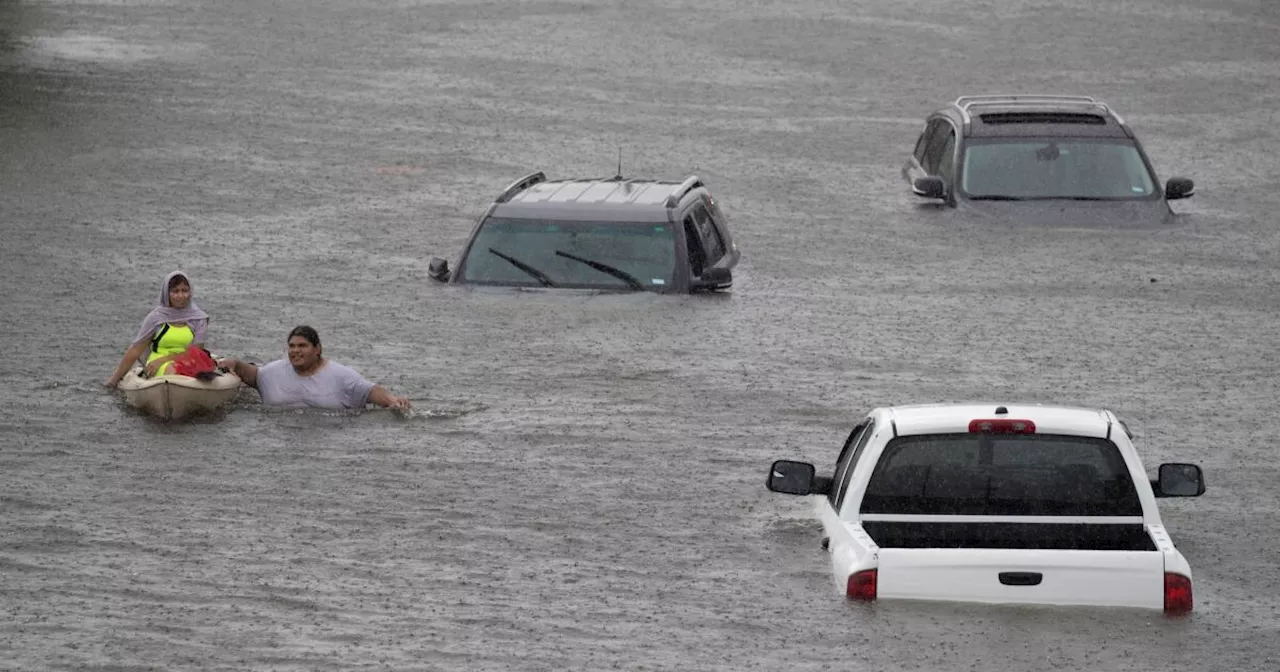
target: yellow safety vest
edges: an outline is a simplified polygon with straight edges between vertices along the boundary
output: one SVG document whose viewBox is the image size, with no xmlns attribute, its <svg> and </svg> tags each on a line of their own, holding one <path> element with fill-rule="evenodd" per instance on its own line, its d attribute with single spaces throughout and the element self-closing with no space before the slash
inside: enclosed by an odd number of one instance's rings
<svg viewBox="0 0 1280 672">
<path fill-rule="evenodd" d="M 156 358 L 171 355 L 182 353 L 194 342 L 194 331 L 188 326 L 179 326 L 167 324 L 162 324 L 156 331 L 151 341 L 149 354 L 146 361 L 149 363 Z M 156 372 L 156 376 L 165 375 L 169 372 L 172 362 L 167 362 Z"/>
</svg>

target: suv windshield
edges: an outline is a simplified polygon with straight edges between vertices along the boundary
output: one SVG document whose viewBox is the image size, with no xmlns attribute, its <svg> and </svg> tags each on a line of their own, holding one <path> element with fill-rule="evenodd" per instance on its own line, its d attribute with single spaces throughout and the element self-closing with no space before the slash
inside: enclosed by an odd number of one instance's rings
<svg viewBox="0 0 1280 672">
<path fill-rule="evenodd" d="M 963 156 L 960 190 L 971 199 L 1013 200 L 1062 198 L 1091 200 L 1142 199 L 1155 195 L 1155 183 L 1139 151 L 1131 141 L 1088 138 L 1014 139 L 970 139 Z"/>
<path fill-rule="evenodd" d="M 665 223 L 595 222 L 491 217 L 482 224 L 461 266 L 461 278 L 467 283 L 519 286 L 546 286 L 580 288 L 662 290 L 671 283 L 675 267 L 675 240 L 671 225 Z"/>
<path fill-rule="evenodd" d="M 1137 492 L 1119 449 L 1109 440 L 1062 435 L 994 435 L 965 433 L 898 437 L 889 443 L 873 473 L 861 506 L 861 513 L 896 514 L 1067 516 L 1139 516 L 1143 514 Z"/>
</svg>

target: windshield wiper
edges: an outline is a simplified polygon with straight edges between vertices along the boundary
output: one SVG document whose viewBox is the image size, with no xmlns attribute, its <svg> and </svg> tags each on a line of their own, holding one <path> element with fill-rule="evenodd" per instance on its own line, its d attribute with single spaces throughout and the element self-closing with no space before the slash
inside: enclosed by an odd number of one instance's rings
<svg viewBox="0 0 1280 672">
<path fill-rule="evenodd" d="M 977 195 L 975 196 L 970 196 L 968 200 L 977 201 L 1017 201 L 1030 200 L 1025 197 L 1021 197 L 1002 195 Z"/>
<path fill-rule="evenodd" d="M 645 289 L 642 283 L 633 276 L 617 268 L 589 259 L 577 256 L 560 250 L 555 250 L 556 255 L 575 260 L 585 264 L 597 270 L 619 279 L 626 283 L 632 290 L 641 291 Z"/>
<path fill-rule="evenodd" d="M 555 287 L 555 285 L 547 275 L 541 271 L 521 261 L 490 247 L 488 252 L 503 259 L 520 270 L 537 279 L 543 286 L 550 287 Z"/>
</svg>

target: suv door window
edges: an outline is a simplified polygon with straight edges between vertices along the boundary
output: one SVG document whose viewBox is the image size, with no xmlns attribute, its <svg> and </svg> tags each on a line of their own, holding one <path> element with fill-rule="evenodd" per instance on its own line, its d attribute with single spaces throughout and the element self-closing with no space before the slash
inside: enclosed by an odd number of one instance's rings
<svg viewBox="0 0 1280 672">
<path fill-rule="evenodd" d="M 725 251 L 723 241 L 706 208 L 700 202 L 691 210 L 705 254 L 705 265 L 713 265 L 723 257 Z"/>
<path fill-rule="evenodd" d="M 727 218 L 715 199 L 709 197 L 707 203 L 708 210 L 711 216 L 711 220 L 721 234 L 722 244 L 725 236 L 729 235 L 728 223 Z M 725 251 L 728 252 L 728 245 L 725 245 Z"/>
<path fill-rule="evenodd" d="M 950 130 L 942 146 L 938 162 L 937 175 L 943 179 L 949 189 L 952 185 L 952 181 L 954 176 L 955 158 L 955 132 Z"/>
<path fill-rule="evenodd" d="M 707 256 L 703 246 L 692 214 L 686 214 L 683 220 L 683 225 L 688 253 L 688 259 L 691 276 L 696 277 L 701 276 L 707 262 Z"/>
<path fill-rule="evenodd" d="M 834 505 L 835 509 L 838 513 L 848 488 L 856 464 L 860 456 L 876 429 L 875 421 L 868 420 L 866 428 L 859 437 L 849 459 L 848 466 L 838 484 L 833 483 L 833 487 L 838 485 Z"/>
<path fill-rule="evenodd" d="M 839 455 L 828 494 L 829 501 L 834 505 L 837 501 L 837 486 L 842 481 L 846 471 L 850 465 L 854 447 L 862 432 L 866 429 L 867 423 L 864 421 L 853 428 L 848 437 Z"/>
<path fill-rule="evenodd" d="M 925 159 L 925 153 L 928 143 L 929 131 L 932 125 L 927 125 L 925 130 L 920 135 L 915 146 L 913 154 L 923 167 Z"/>
<path fill-rule="evenodd" d="M 940 162 L 949 133 L 954 138 L 954 132 L 950 124 L 943 120 L 939 119 L 931 122 L 927 135 L 926 146 L 922 166 L 928 175 L 937 175 Z"/>
</svg>

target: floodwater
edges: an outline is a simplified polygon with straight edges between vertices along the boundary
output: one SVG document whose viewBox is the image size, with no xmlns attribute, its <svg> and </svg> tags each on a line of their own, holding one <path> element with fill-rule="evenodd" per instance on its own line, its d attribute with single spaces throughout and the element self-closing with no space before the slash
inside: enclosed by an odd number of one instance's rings
<svg viewBox="0 0 1280 672">
<path fill-rule="evenodd" d="M 825 670 L 1276 669 L 1280 666 L 1280 461 L 1275 403 L 1280 397 L 1280 4 L 1255 0 L 853 1 L 400 1 L 0 0 L 0 590 L 0 667 L 7 669 Z M 1210 488 L 1200 499 L 1161 501 L 1165 522 L 1195 571 L 1196 612 L 1180 621 L 1141 611 L 848 602 L 835 591 L 808 501 L 767 493 L 764 474 L 772 458 L 807 459 L 829 470 L 849 427 L 874 405 L 971 399 L 1026 400 L 1110 407 L 1131 424 L 1146 462 L 1198 461 Z M 703 298 L 466 290 L 432 283 L 425 274 L 430 256 L 455 257 L 476 216 L 505 184 L 534 169 L 558 176 L 613 175 L 620 151 L 628 177 L 704 177 L 730 218 L 744 255 L 731 294 Z M 1144 141 L 1161 177 L 1192 176 L 1198 195 L 1174 204 L 1181 221 L 1163 229 L 1037 228 L 963 219 L 914 201 L 898 173 L 929 110 L 963 93 L 1012 91 L 1088 93 L 1113 103 Z M 264 361 L 283 354 L 285 333 L 299 322 L 318 328 L 327 354 L 414 400 L 413 413 L 266 412 L 250 391 L 223 414 L 169 425 L 136 414 L 102 386 L 170 269 L 190 272 L 215 351 Z"/>
</svg>

